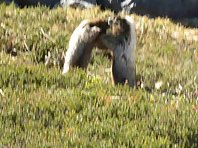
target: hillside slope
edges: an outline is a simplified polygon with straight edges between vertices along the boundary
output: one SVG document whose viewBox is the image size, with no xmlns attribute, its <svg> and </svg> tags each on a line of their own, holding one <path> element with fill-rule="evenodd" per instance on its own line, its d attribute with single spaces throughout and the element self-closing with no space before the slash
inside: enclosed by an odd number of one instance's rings
<svg viewBox="0 0 198 148">
<path fill-rule="evenodd" d="M 17 9 L 12 5 L 8 7 L 0 4 L 0 108 L 0 146 L 17 147 L 43 146 L 58 147 L 68 146 L 99 147 L 116 147 L 114 146 L 130 147 L 134 146 L 153 147 L 160 146 L 197 147 L 198 139 L 198 118 L 197 114 L 198 108 L 197 102 L 198 98 L 198 30 L 185 28 L 166 19 L 151 19 L 134 15 L 131 15 L 136 22 L 137 40 L 137 75 L 142 87 L 132 90 L 126 86 L 112 86 L 110 68 L 112 63 L 107 58 L 94 52 L 92 60 L 88 68 L 87 72 L 78 69 L 71 71 L 67 76 L 62 76 L 59 63 L 59 59 L 66 50 L 69 38 L 73 30 L 83 18 L 100 18 L 110 16 L 112 12 L 106 11 L 102 12 L 97 8 L 84 10 L 64 9 L 59 8 L 52 10 L 43 7 L 33 8 Z M 45 66 L 45 57 L 51 55 L 49 66 Z"/>
</svg>

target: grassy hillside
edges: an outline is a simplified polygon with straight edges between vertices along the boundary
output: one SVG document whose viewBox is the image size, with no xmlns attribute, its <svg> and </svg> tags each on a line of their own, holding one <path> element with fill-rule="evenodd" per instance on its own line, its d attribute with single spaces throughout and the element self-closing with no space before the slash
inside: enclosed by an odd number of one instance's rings
<svg viewBox="0 0 198 148">
<path fill-rule="evenodd" d="M 98 55 L 95 51 L 92 60 L 88 68 L 87 72 L 79 69 L 74 70 L 65 76 L 61 75 L 60 60 L 67 47 L 69 38 L 73 30 L 83 18 L 100 18 L 110 16 L 111 12 L 107 11 L 103 12 L 97 8 L 84 10 L 64 9 L 59 8 L 52 10 L 45 8 L 34 8 L 20 9 L 10 6 L 0 5 L 0 101 L 0 147 L 30 147 L 34 146 L 39 147 L 81 147 L 116 147 L 120 146 L 125 147 L 133 147 L 137 146 L 150 147 L 168 146 L 189 147 L 198 147 L 198 106 L 197 102 L 198 98 L 198 29 L 186 29 L 178 24 L 173 24 L 169 19 L 152 19 L 131 15 L 136 22 L 137 40 L 137 72 L 139 84 L 141 81 L 141 87 L 133 90 L 126 86 L 112 86 L 110 69 L 111 63 L 106 56 Z M 45 57 L 50 55 L 50 64 L 45 66 Z"/>
</svg>

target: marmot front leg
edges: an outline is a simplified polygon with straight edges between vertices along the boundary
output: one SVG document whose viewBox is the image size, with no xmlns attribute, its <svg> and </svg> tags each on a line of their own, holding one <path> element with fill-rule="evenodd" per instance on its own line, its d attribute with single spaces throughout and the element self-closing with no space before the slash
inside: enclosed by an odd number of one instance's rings
<svg viewBox="0 0 198 148">
<path fill-rule="evenodd" d="M 125 84 L 126 80 L 125 76 L 124 78 L 122 74 L 122 69 L 118 68 L 118 66 L 115 60 L 116 59 L 113 59 L 112 68 L 112 72 L 113 84 L 116 85 L 121 84 Z"/>
<path fill-rule="evenodd" d="M 130 61 L 133 63 L 129 64 L 129 65 L 127 69 L 127 77 L 128 85 L 132 87 L 136 87 L 136 71 L 135 62 Z"/>
<path fill-rule="evenodd" d="M 112 70 L 112 74 L 113 82 L 115 85 L 120 84 L 125 84 L 126 80 L 126 76 L 125 76 L 127 72 L 125 71 L 127 70 L 126 65 L 125 61 L 122 60 L 123 56 L 122 58 L 123 49 L 121 45 L 120 37 L 109 34 L 107 35 L 105 34 L 100 37 L 100 38 L 103 44 L 112 51 L 113 55 Z"/>
<path fill-rule="evenodd" d="M 113 52 L 113 51 L 118 45 L 118 40 L 116 36 L 109 34 L 102 34 L 100 37 L 100 42 L 102 42 L 103 46 L 104 46 Z"/>
</svg>

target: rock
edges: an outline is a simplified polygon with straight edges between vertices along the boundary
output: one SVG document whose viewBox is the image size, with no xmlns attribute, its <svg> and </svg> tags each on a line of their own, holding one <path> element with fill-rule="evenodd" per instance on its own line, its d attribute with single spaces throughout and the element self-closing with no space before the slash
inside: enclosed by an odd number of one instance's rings
<svg viewBox="0 0 198 148">
<path fill-rule="evenodd" d="M 0 0 L 0 4 L 4 2 L 7 4 L 9 4 L 13 1 L 11 0 Z"/>
<path fill-rule="evenodd" d="M 96 1 L 97 0 L 61 0 L 60 3 L 61 6 L 64 7 L 69 7 L 67 6 L 73 7 L 88 8 L 95 6 L 97 4 Z"/>
<path fill-rule="evenodd" d="M 102 8 L 108 8 L 116 12 L 122 11 L 123 10 L 132 13 L 134 13 L 142 15 L 148 15 L 152 17 L 162 16 L 164 17 L 177 18 L 194 17 L 198 17 L 198 0 L 152 0 L 105 0 L 97 0 L 97 4 L 101 5 Z"/>
<path fill-rule="evenodd" d="M 132 12 L 143 15 L 147 14 L 153 17 L 161 16 L 165 17 L 167 16 L 174 19 L 189 17 L 198 17 L 198 0 L 160 0 L 134 0 L 136 7 L 132 8 L 131 11 Z"/>
<path fill-rule="evenodd" d="M 124 11 L 131 12 L 132 8 L 136 5 L 135 4 L 133 0 L 97 0 L 97 4 L 101 6 L 102 10 L 103 9 L 107 8 L 112 10 L 113 11 L 117 13 L 117 12 Z"/>
<path fill-rule="evenodd" d="M 157 17 L 159 16 L 166 17 L 166 16 L 174 19 L 183 18 L 189 18 L 198 17 L 198 0 L 146 0 L 49 0 L 14 0 L 15 3 L 21 7 L 28 6 L 34 6 L 39 4 L 44 5 L 53 8 L 57 6 L 67 7 L 70 6 L 75 7 L 88 8 L 97 5 L 101 6 L 102 9 L 108 8 L 116 12 L 125 11 L 142 15 L 148 15 L 152 17 Z M 12 2 L 12 0 L 0 0 L 8 3 Z"/>
<path fill-rule="evenodd" d="M 0 0 L 0 3 L 5 2 L 7 4 L 9 4 L 13 2 L 13 3 L 22 8 L 26 6 L 37 6 L 38 4 L 52 8 L 60 4 L 60 0 L 49 0 L 51 1 L 45 0 Z"/>
</svg>

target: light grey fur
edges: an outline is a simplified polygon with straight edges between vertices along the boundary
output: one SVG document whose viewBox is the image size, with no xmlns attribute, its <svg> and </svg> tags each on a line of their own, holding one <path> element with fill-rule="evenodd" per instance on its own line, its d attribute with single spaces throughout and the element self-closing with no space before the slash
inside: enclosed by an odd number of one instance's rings
<svg viewBox="0 0 198 148">
<path fill-rule="evenodd" d="M 98 35 L 101 29 L 95 26 L 91 27 L 87 24 L 89 23 L 88 20 L 85 20 L 80 23 L 80 24 L 74 31 L 71 36 L 69 43 L 69 47 L 65 55 L 65 61 L 63 69 L 63 74 L 67 73 L 69 71 L 70 67 L 74 67 L 74 66 L 82 68 L 87 68 L 88 65 L 91 57 L 91 53 L 94 46 L 92 42 L 95 40 Z"/>
</svg>

